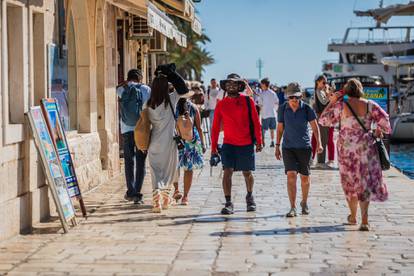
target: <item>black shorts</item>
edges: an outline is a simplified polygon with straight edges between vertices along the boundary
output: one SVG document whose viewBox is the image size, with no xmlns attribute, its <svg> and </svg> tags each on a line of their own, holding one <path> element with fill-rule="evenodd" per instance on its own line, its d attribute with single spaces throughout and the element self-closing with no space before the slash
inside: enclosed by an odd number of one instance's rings
<svg viewBox="0 0 414 276">
<path fill-rule="evenodd" d="M 283 148 L 282 151 L 283 161 L 285 168 L 285 174 L 289 171 L 295 171 L 301 174 L 302 175 L 306 176 L 310 175 L 310 162 L 312 154 L 312 152 L 311 148 L 298 149 L 292 148 Z"/>
<path fill-rule="evenodd" d="M 223 144 L 221 154 L 222 163 L 224 169 L 232 169 L 235 171 L 255 171 L 255 156 L 254 145 L 242 146 L 238 146 L 227 144 Z"/>
</svg>

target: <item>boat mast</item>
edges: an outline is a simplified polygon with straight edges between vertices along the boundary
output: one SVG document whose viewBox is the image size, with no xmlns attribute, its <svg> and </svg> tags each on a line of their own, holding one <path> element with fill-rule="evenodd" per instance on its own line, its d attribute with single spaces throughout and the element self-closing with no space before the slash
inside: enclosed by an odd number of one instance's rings
<svg viewBox="0 0 414 276">
<path fill-rule="evenodd" d="M 385 4 L 383 2 L 385 1 L 381 0 L 379 2 L 379 8 L 383 8 L 383 4 Z M 377 28 L 381 27 L 381 21 L 379 20 L 377 20 L 376 28 L 377 26 Z"/>
</svg>

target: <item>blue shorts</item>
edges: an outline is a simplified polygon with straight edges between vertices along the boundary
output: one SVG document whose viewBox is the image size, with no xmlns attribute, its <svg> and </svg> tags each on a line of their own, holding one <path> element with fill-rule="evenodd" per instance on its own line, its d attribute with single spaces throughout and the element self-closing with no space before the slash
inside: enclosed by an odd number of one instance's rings
<svg viewBox="0 0 414 276">
<path fill-rule="evenodd" d="M 232 169 L 235 171 L 255 171 L 255 156 L 254 145 L 241 146 L 237 146 L 228 144 L 224 144 L 222 147 L 221 156 L 223 167 L 225 169 Z"/>
<path fill-rule="evenodd" d="M 262 119 L 262 129 L 265 130 L 272 129 L 270 130 L 275 130 L 276 128 L 276 118 L 265 118 L 267 119 Z"/>
</svg>

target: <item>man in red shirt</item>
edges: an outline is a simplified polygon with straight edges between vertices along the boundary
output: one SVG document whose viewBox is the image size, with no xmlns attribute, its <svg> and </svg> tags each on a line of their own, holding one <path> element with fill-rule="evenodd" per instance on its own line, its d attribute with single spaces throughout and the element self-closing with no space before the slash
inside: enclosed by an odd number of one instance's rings
<svg viewBox="0 0 414 276">
<path fill-rule="evenodd" d="M 246 197 L 247 211 L 256 211 L 256 205 L 252 193 L 253 192 L 254 178 L 252 173 L 255 169 L 255 157 L 254 144 L 256 144 L 256 152 L 262 151 L 262 141 L 261 126 L 254 102 L 251 98 L 240 94 L 246 87 L 245 82 L 236 74 L 230 74 L 226 80 L 220 82 L 221 87 L 227 92 L 227 97 L 217 103 L 212 129 L 212 148 L 211 150 L 212 156 L 218 154 L 218 140 L 221 127 L 224 132 L 224 142 L 222 148 L 221 157 L 224 171 L 223 180 L 223 188 L 226 201 L 225 207 L 221 211 L 222 214 L 234 214 L 234 208 L 231 199 L 232 177 L 234 171 L 242 171 L 246 182 L 247 193 Z"/>
</svg>

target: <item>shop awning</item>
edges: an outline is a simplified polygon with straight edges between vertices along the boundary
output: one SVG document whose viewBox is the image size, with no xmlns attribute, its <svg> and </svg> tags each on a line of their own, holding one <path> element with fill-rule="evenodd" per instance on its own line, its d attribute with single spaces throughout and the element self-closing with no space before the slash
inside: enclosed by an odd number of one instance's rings
<svg viewBox="0 0 414 276">
<path fill-rule="evenodd" d="M 171 39 L 175 38 L 174 37 L 174 31 L 176 28 L 173 21 L 166 14 L 159 10 L 156 6 L 151 3 L 148 2 L 148 6 L 147 15 L 148 26 L 158 31 L 167 37 Z"/>
<path fill-rule="evenodd" d="M 153 4 L 145 0 L 106 0 L 116 6 L 137 16 L 144 18 L 144 22 L 151 28 L 156 30 L 167 38 L 175 40 L 179 46 L 183 47 L 187 47 L 187 39 L 186 35 L 179 31 L 177 27 L 174 23 L 172 19 L 170 18 L 162 11 Z M 133 40 L 141 37 L 138 34 Z"/>
<path fill-rule="evenodd" d="M 111 4 L 131 13 L 141 17 L 146 18 L 147 16 L 147 0 L 106 0 Z"/>
<path fill-rule="evenodd" d="M 200 35 L 202 34 L 202 27 L 200 19 L 196 15 L 196 11 L 195 6 L 192 0 L 160 0 L 155 3 L 160 9 L 171 15 L 176 16 L 180 18 L 185 20 L 190 23 L 194 32 Z"/>
<path fill-rule="evenodd" d="M 189 22 L 192 22 L 194 18 L 195 14 L 195 9 L 194 4 L 192 0 L 160 0 L 157 2 L 155 2 L 159 8 L 167 13 L 181 18 Z"/>
<path fill-rule="evenodd" d="M 387 22 L 391 17 L 396 16 L 409 16 L 414 15 L 414 1 L 411 1 L 407 4 L 401 4 L 391 5 L 384 8 L 372 9 L 365 11 L 354 11 L 354 13 L 358 16 L 365 16 L 372 17 L 379 22 L 383 23 L 387 23 Z"/>
<path fill-rule="evenodd" d="M 187 46 L 187 37 L 184 33 L 180 32 L 177 28 L 175 28 L 174 33 L 174 38 L 177 44 L 182 47 L 186 48 Z"/>
</svg>

